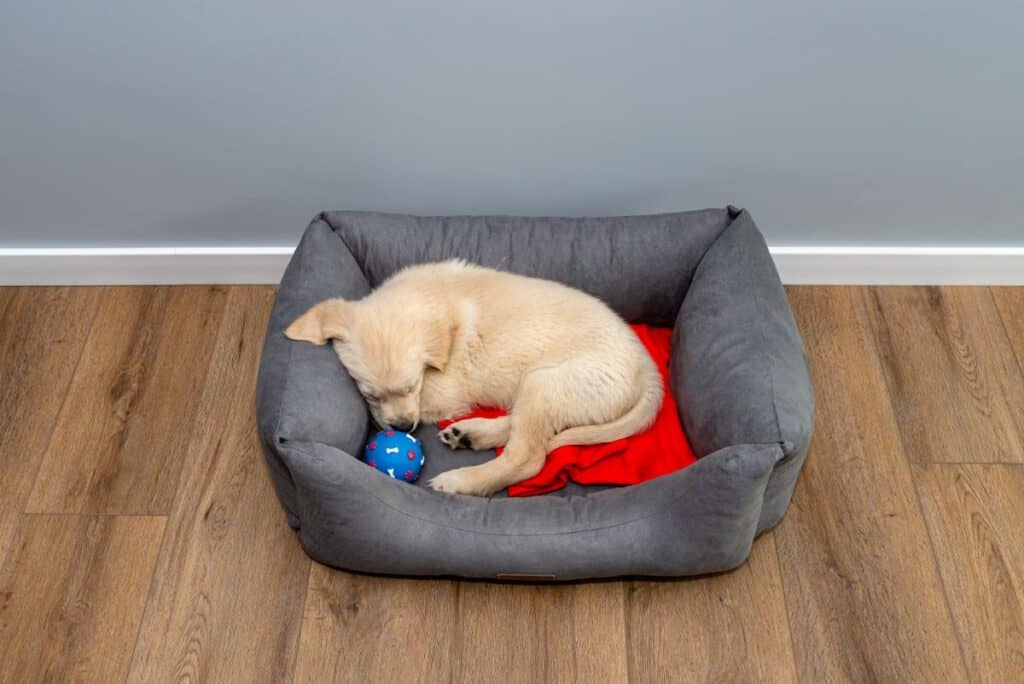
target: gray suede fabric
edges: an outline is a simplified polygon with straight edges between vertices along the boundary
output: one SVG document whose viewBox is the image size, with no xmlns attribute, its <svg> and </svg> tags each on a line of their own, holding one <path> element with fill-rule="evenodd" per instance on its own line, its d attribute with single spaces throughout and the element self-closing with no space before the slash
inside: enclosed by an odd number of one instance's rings
<svg viewBox="0 0 1024 684">
<path fill-rule="evenodd" d="M 358 571 L 406 575 L 452 575 L 483 578 L 528 575 L 557 580 L 620 576 L 677 576 L 723 571 L 744 562 L 756 535 L 777 523 L 786 509 L 809 443 L 813 416 L 813 397 L 802 345 L 772 259 L 749 213 L 731 208 L 658 215 L 609 218 L 426 217 L 358 212 L 328 212 L 311 222 L 283 278 L 269 323 L 257 387 L 257 417 L 269 471 L 288 519 L 309 555 L 322 563 Z M 436 493 L 422 486 L 432 474 L 492 456 L 441 449 L 429 425 L 419 428 L 428 461 L 417 487 L 395 480 L 363 464 L 358 458 L 369 431 L 367 407 L 331 348 L 288 341 L 281 331 L 307 308 L 326 297 L 360 298 L 398 269 L 410 264 L 456 257 L 518 273 L 561 281 L 600 297 L 629 321 L 674 326 L 671 380 L 683 423 L 700 461 L 693 466 L 640 485 L 612 488 L 571 486 L 555 494 L 521 499 L 498 496 L 488 499 Z"/>
</svg>

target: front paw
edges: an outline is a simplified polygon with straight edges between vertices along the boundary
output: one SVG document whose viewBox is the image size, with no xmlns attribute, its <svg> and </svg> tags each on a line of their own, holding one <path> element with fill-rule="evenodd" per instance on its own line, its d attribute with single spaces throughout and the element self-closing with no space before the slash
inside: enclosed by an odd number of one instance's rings
<svg viewBox="0 0 1024 684">
<path fill-rule="evenodd" d="M 427 486 L 436 491 L 454 494 L 461 494 L 466 493 L 467 484 L 465 480 L 464 474 L 460 473 L 461 469 L 457 469 L 444 472 L 429 480 Z"/>
<path fill-rule="evenodd" d="M 472 467 L 466 467 L 447 471 L 436 476 L 427 483 L 429 487 L 436 491 L 454 494 L 461 494 L 475 496 L 488 496 L 494 492 L 487 489 L 479 473 Z"/>
<path fill-rule="evenodd" d="M 472 449 L 472 441 L 468 433 L 458 427 L 458 422 L 438 431 L 438 438 L 451 449 L 465 448 Z"/>
</svg>

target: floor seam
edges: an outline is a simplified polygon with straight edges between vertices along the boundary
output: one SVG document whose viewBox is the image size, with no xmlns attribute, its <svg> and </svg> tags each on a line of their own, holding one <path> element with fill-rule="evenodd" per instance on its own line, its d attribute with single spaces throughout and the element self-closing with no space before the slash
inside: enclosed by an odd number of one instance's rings
<svg viewBox="0 0 1024 684">
<path fill-rule="evenodd" d="M 986 287 L 988 293 L 1000 322 L 1006 341 L 1015 360 L 1022 377 L 1024 377 L 1024 360 L 1019 357 L 1014 347 L 1010 341 L 1012 338 L 1006 324 L 1006 318 L 996 299 L 995 295 L 991 287 Z"/>
<path fill-rule="evenodd" d="M 908 468 L 910 472 L 910 477 L 915 497 L 929 543 L 929 548 L 936 566 L 936 570 L 950 621 L 956 635 L 958 647 L 965 673 L 970 675 L 969 664 L 963 644 L 963 638 L 960 625 L 954 616 L 947 586 L 940 570 L 941 562 L 937 552 L 931 527 L 925 514 L 920 492 L 917 481 L 917 477 L 912 466 L 908 462 Z"/>
<path fill-rule="evenodd" d="M 296 674 L 301 649 L 302 639 L 305 623 L 305 616 L 309 594 L 309 588 L 312 578 L 314 562 L 307 558 L 309 567 L 308 569 L 306 582 L 304 583 L 303 592 L 299 617 L 299 629 L 296 637 L 295 652 L 293 656 L 293 661 L 290 670 L 289 682 L 294 682 Z"/>
<path fill-rule="evenodd" d="M 1006 322 L 1006 318 L 1002 310 L 999 305 L 992 287 L 988 286 L 986 289 L 994 309 L 1001 325 L 1007 345 L 1012 355 L 1016 362 L 1020 376 L 1024 380 L 1024 360 L 1019 356 L 1015 347 L 1011 342 L 1012 338 Z M 1024 433 L 1019 435 L 1024 442 Z"/>
<path fill-rule="evenodd" d="M 633 580 L 626 580 L 622 582 L 623 592 L 623 628 L 626 653 L 626 667 L 627 683 L 633 683 L 633 672 L 634 668 L 630 630 L 633 584 Z"/>
<path fill-rule="evenodd" d="M 785 574 L 783 571 L 779 546 L 779 540 L 774 530 L 772 530 L 772 541 L 775 548 L 775 556 L 783 602 L 783 606 L 786 616 L 787 629 L 789 634 L 790 652 L 794 678 L 799 680 L 799 671 L 796 656 L 796 637 L 793 630 L 785 581 Z M 799 480 L 796 485 L 799 486 Z"/>
<path fill-rule="evenodd" d="M 907 462 L 912 465 L 925 466 L 952 466 L 971 465 L 984 466 L 986 465 L 999 466 L 1024 467 L 1024 463 L 1017 461 L 923 461 L 906 458 Z"/>
<path fill-rule="evenodd" d="M 112 518 L 118 517 L 129 518 L 169 518 L 169 514 L 136 513 L 124 512 L 119 513 L 97 512 L 86 511 L 82 512 L 71 512 L 63 511 L 59 512 L 41 511 L 34 511 L 30 512 L 22 512 L 21 514 L 28 517 L 79 517 Z"/>
</svg>

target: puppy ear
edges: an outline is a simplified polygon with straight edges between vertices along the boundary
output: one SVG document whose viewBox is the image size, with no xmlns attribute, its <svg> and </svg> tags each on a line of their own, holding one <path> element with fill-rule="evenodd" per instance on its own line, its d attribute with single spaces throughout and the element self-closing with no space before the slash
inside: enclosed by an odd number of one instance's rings
<svg viewBox="0 0 1024 684">
<path fill-rule="evenodd" d="M 352 304 L 342 299 L 330 299 L 317 304 L 293 322 L 283 333 L 292 340 L 306 341 L 318 345 L 323 345 L 330 339 L 344 340 L 347 335 L 347 331 L 351 318 L 351 310 Z"/>
<path fill-rule="evenodd" d="M 427 366 L 443 372 L 448 362 L 456 329 L 456 324 L 449 321 L 439 321 L 430 327 L 425 350 L 425 362 Z"/>
</svg>

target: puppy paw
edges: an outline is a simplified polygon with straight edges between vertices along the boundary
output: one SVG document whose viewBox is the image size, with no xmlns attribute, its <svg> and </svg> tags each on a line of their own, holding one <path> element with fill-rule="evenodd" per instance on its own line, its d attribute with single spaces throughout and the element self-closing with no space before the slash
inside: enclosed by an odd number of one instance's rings
<svg viewBox="0 0 1024 684">
<path fill-rule="evenodd" d="M 438 432 L 438 437 L 441 441 L 452 449 L 464 448 L 473 449 L 473 444 L 470 435 L 463 429 L 459 427 L 462 421 L 452 424 Z"/>
<path fill-rule="evenodd" d="M 463 471 L 466 470 L 462 468 L 443 472 L 427 482 L 428 486 L 436 491 L 454 494 L 473 494 L 469 479 Z"/>
<path fill-rule="evenodd" d="M 493 418 L 469 418 L 457 421 L 438 433 L 438 438 L 452 449 L 465 448 L 482 451 L 503 446 L 508 442 L 510 427 L 510 420 L 508 416 Z"/>
</svg>

